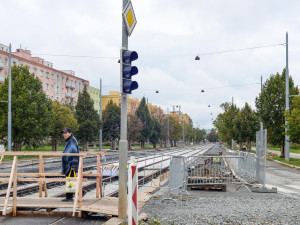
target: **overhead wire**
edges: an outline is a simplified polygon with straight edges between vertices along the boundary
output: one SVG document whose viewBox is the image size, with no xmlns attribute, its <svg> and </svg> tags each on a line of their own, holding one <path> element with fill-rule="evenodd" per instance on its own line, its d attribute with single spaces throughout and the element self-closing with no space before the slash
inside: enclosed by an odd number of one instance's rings
<svg viewBox="0 0 300 225">
<path fill-rule="evenodd" d="M 278 43 L 280 44 L 266 45 L 262 46 L 252 47 L 245 48 L 235 49 L 220 51 L 211 52 L 201 53 L 195 54 L 198 55 L 210 55 L 223 53 L 232 52 L 241 51 L 248 50 L 257 49 L 271 47 L 279 46 L 283 46 L 287 43 Z"/>
</svg>

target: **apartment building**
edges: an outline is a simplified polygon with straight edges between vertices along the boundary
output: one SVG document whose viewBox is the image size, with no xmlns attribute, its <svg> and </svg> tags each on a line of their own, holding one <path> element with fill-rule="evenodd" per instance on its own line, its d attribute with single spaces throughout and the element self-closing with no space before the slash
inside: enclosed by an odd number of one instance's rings
<svg viewBox="0 0 300 225">
<path fill-rule="evenodd" d="M 57 100 L 63 103 L 68 103 L 73 102 L 74 106 L 77 101 L 79 92 L 83 90 L 84 84 L 89 90 L 89 81 L 83 79 L 75 76 L 75 72 L 71 70 L 58 70 L 53 68 L 53 63 L 47 61 L 42 58 L 38 57 L 33 57 L 30 50 L 25 50 L 20 48 L 15 51 L 17 52 L 12 52 L 12 65 L 26 66 L 29 70 L 31 74 L 32 73 L 41 80 L 43 87 L 47 97 L 52 100 Z M 9 66 L 9 49 L 6 45 L 0 44 L 0 86 L 2 82 L 3 83 L 8 74 Z"/>
<path fill-rule="evenodd" d="M 109 95 L 102 95 L 102 111 L 106 109 L 108 102 L 111 101 L 115 104 L 119 106 L 121 106 L 121 96 L 120 92 L 116 91 L 111 91 L 110 90 Z M 129 95 L 127 95 L 127 113 L 133 115 L 136 111 L 140 103 L 140 101 L 136 98 L 132 98 L 131 99 Z M 163 110 L 161 109 L 157 106 L 150 103 L 148 104 L 147 104 L 149 111 L 151 115 L 160 120 L 163 116 Z M 90 87 L 90 95 L 94 102 L 94 108 L 98 111 L 99 111 L 99 107 L 100 93 L 99 89 Z"/>
</svg>

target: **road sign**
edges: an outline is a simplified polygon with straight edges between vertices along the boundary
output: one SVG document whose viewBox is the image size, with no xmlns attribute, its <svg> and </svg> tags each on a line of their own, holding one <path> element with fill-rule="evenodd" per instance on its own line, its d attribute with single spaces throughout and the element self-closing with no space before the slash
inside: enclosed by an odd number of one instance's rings
<svg viewBox="0 0 300 225">
<path fill-rule="evenodd" d="M 128 35 L 130 36 L 137 22 L 134 12 L 133 7 L 131 1 L 129 1 L 126 6 L 123 12 L 123 18 L 126 25 Z"/>
</svg>

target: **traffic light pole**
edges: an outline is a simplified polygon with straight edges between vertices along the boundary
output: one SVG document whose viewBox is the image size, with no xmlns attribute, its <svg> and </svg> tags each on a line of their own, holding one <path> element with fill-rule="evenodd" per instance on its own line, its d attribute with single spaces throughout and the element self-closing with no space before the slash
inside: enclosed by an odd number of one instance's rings
<svg viewBox="0 0 300 225">
<path fill-rule="evenodd" d="M 121 132 L 119 146 L 119 183 L 118 206 L 118 218 L 122 219 L 126 219 L 127 207 L 127 195 L 126 174 L 127 154 L 128 150 L 127 131 L 127 94 L 124 94 L 122 90 L 122 81 L 120 82 L 121 88 L 120 87 L 121 97 Z M 128 35 L 125 23 L 122 17 L 122 48 L 126 50 L 128 49 Z M 120 52 L 120 74 L 122 78 L 122 49 Z M 123 5 L 122 9 L 124 10 L 128 0 L 123 0 Z"/>
</svg>

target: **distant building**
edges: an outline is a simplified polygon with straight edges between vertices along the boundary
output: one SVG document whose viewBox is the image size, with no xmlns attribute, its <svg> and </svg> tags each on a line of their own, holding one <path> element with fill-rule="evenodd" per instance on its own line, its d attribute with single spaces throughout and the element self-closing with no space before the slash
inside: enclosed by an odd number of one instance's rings
<svg viewBox="0 0 300 225">
<path fill-rule="evenodd" d="M 63 103 L 68 103 L 73 102 L 74 106 L 76 104 L 78 97 L 78 93 L 83 90 L 84 84 L 89 90 L 89 81 L 83 79 L 75 76 L 75 72 L 71 70 L 58 70 L 53 68 L 53 63 L 46 61 L 42 58 L 38 57 L 32 57 L 30 50 L 25 50 L 20 48 L 15 51 L 17 52 L 12 52 L 12 65 L 26 66 L 29 70 L 31 74 L 32 73 L 41 80 L 43 89 L 49 99 L 53 100 L 57 100 Z M 8 75 L 9 65 L 9 50 L 7 45 L 0 44 L 0 86 L 4 81 Z"/>
<path fill-rule="evenodd" d="M 98 114 L 100 110 L 100 90 L 96 88 L 90 86 L 89 91 L 90 96 L 94 103 L 94 108 L 97 112 Z"/>
<path fill-rule="evenodd" d="M 181 125 L 182 121 L 183 121 L 188 124 L 189 122 L 189 116 L 187 114 L 183 114 L 181 111 L 180 113 L 177 111 L 172 111 L 174 112 L 170 112 L 170 117 L 171 117 L 175 118 Z"/>
<path fill-rule="evenodd" d="M 111 101 L 118 106 L 121 106 L 121 96 L 120 92 L 116 91 L 111 91 L 110 90 L 109 95 L 102 95 L 102 111 L 106 109 L 108 103 Z M 132 98 L 131 99 L 129 95 L 127 95 L 127 113 L 133 115 L 136 111 L 139 106 L 140 102 L 137 98 Z M 99 108 L 100 94 L 99 96 L 100 91 L 99 89 L 90 87 L 90 95 L 94 102 L 94 108 L 99 112 Z M 149 102 L 148 107 L 149 111 L 151 115 L 158 119 L 163 117 L 163 110 L 161 109 L 157 106 L 150 103 Z"/>
</svg>

